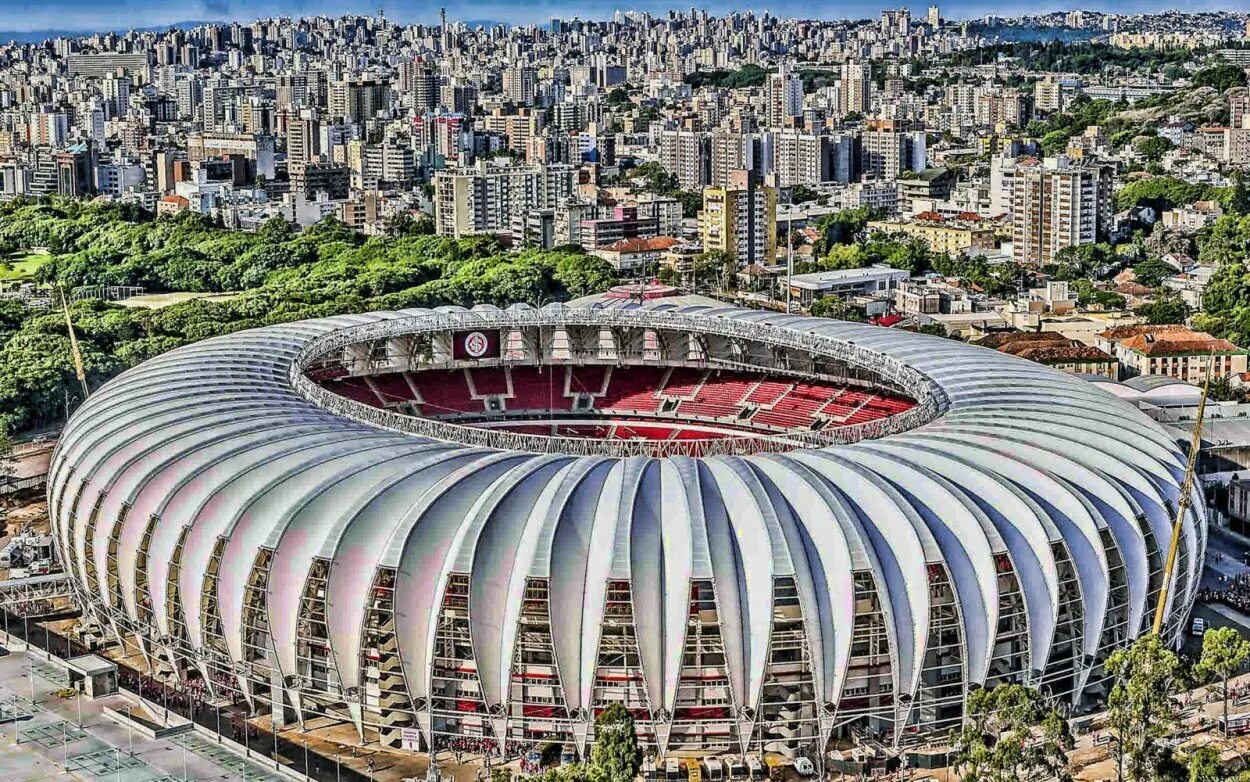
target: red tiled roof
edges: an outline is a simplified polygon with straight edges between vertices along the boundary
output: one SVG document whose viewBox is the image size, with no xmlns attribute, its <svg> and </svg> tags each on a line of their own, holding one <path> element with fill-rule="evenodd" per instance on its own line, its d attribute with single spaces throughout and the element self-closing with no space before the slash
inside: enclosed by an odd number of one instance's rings
<svg viewBox="0 0 1250 782">
<path fill-rule="evenodd" d="M 1151 334 L 1156 335 L 1180 332 L 1187 332 L 1192 333 L 1186 326 L 1174 324 L 1166 325 L 1135 325 L 1114 327 L 1101 332 L 1100 336 L 1110 340 L 1122 340 L 1144 334 Z"/>
<path fill-rule="evenodd" d="M 1124 347 L 1146 356 L 1154 356 L 1184 354 L 1205 354 L 1214 353 L 1221 354 L 1239 352 L 1239 348 L 1227 340 L 1215 338 L 1200 332 L 1193 332 L 1189 334 L 1172 336 L 1166 335 L 1150 339 L 1144 334 L 1120 341 Z"/>
<path fill-rule="evenodd" d="M 1079 345 L 1041 345 L 1026 347 L 1014 352 L 1014 355 L 1039 363 L 1047 364 L 1064 363 L 1074 361 L 1091 361 L 1110 362 L 1115 360 L 1109 355 L 1093 346 Z"/>
<path fill-rule="evenodd" d="M 661 236 L 663 237 L 622 239 L 605 248 L 608 252 L 629 253 L 665 250 L 681 243 L 681 240 L 671 237 Z"/>
<path fill-rule="evenodd" d="M 1025 346 L 1035 346 L 1039 343 L 1059 343 L 1070 344 L 1071 340 L 1054 331 L 1043 331 L 1041 332 L 1001 332 L 988 334 L 976 343 L 982 346 L 994 348 L 1004 352 L 1010 352 L 1014 349 L 1021 349 Z"/>
</svg>

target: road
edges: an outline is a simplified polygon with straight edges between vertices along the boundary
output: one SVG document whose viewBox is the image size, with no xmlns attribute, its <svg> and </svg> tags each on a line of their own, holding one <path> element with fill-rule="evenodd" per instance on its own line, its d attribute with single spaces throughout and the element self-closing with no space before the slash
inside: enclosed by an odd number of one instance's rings
<svg viewBox="0 0 1250 782">
<path fill-rule="evenodd" d="M 1250 567 L 1243 563 L 1242 556 L 1250 550 L 1250 539 L 1232 532 L 1222 527 L 1212 526 L 1209 531 L 1206 563 L 1201 586 L 1209 588 L 1220 588 L 1222 575 L 1228 582 L 1241 575 L 1250 575 Z"/>
</svg>

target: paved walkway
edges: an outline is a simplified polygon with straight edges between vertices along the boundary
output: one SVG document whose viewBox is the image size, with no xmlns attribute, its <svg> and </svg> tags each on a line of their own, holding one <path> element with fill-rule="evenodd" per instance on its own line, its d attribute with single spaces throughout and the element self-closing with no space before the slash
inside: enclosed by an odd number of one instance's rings
<svg viewBox="0 0 1250 782">
<path fill-rule="evenodd" d="M 37 655 L 4 650 L 0 659 L 0 779 L 4 782 L 180 782 L 188 779 L 203 782 L 291 782 L 291 778 L 253 760 L 246 759 L 199 733 L 191 732 L 165 739 L 151 740 L 112 721 L 102 712 L 106 705 L 118 710 L 132 703 L 121 695 L 95 700 L 58 698 L 55 692 L 68 684 L 64 670 Z"/>
</svg>

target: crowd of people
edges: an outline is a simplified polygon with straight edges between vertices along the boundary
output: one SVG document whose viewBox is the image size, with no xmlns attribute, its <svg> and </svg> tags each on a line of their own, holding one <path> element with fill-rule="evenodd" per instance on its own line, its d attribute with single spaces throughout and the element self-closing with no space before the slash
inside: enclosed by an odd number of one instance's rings
<svg viewBox="0 0 1250 782">
<path fill-rule="evenodd" d="M 495 756 L 499 745 L 496 739 L 488 737 L 456 736 L 440 736 L 435 738 L 435 750 L 450 750 L 454 754 L 456 764 L 460 764 L 466 755 L 474 755 L 488 757 Z"/>
<path fill-rule="evenodd" d="M 1236 576 L 1219 575 L 1219 587 L 1200 590 L 1197 598 L 1199 602 L 1219 602 L 1245 613 L 1250 613 L 1250 573 Z"/>
</svg>

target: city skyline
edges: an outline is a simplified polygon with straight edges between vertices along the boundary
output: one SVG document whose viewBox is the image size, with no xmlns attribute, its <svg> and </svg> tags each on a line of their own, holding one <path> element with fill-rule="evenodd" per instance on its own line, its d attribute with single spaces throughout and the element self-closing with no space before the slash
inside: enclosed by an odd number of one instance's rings
<svg viewBox="0 0 1250 782">
<path fill-rule="evenodd" d="M 151 0 L 126 0 L 105 4 L 92 0 L 18 0 L 0 7 L 0 36 L 18 34 L 85 34 L 214 22 L 249 22 L 258 18 L 376 14 L 380 7 L 389 18 L 402 23 L 436 23 L 441 3 L 422 0 L 376 3 L 353 0 L 265 0 L 243 4 L 232 0 L 199 0 L 193 3 L 172 5 Z M 512 24 L 542 24 L 554 17 L 610 18 L 616 10 L 637 10 L 658 14 L 692 7 L 665 0 L 645 0 L 624 6 L 616 0 L 594 0 L 590 2 L 566 2 L 559 0 L 545 3 L 485 2 L 463 7 L 448 6 L 449 18 L 458 21 L 491 21 Z M 940 3 L 945 18 L 970 20 L 991 14 L 1004 17 L 1077 10 L 1128 14 L 1165 12 L 1175 5 L 1164 0 L 1133 0 L 1129 2 L 1050 2 L 1009 5 L 985 0 Z M 811 14 L 812 5 L 791 0 L 767 3 L 763 7 L 721 0 L 692 6 L 718 15 L 749 10 L 786 17 L 830 19 L 861 19 L 875 17 L 880 11 L 907 4 L 862 0 L 830 7 L 823 13 Z M 1237 11 L 1237 5 L 1220 0 L 1200 0 L 1187 6 L 1186 12 Z M 927 4 L 913 4 L 920 10 Z"/>
</svg>

